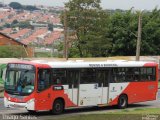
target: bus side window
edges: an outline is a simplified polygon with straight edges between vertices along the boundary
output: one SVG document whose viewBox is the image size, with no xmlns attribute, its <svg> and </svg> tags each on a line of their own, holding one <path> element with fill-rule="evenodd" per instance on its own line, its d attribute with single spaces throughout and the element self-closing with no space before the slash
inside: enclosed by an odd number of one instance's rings
<svg viewBox="0 0 160 120">
<path fill-rule="evenodd" d="M 112 73 L 111 83 L 116 83 L 125 82 L 126 78 L 125 77 L 126 72 L 125 74 L 125 68 L 113 68 Z"/>
<path fill-rule="evenodd" d="M 140 81 L 140 68 L 134 68 L 134 81 Z"/>
<path fill-rule="evenodd" d="M 97 69 L 96 74 L 96 81 L 98 82 L 98 86 L 101 87 L 102 87 L 103 84 L 103 87 L 107 87 L 108 85 L 108 80 L 109 70 L 104 70 L 106 69 L 103 70 Z"/>
<path fill-rule="evenodd" d="M 117 83 L 118 82 L 117 79 L 117 75 L 118 69 L 117 68 L 113 68 L 112 71 L 111 75 L 111 79 L 110 82 L 113 83 Z"/>
<path fill-rule="evenodd" d="M 78 88 L 79 82 L 79 70 L 72 69 L 68 69 L 67 74 L 67 79 L 69 87 L 70 88 Z"/>
<path fill-rule="evenodd" d="M 87 84 L 96 83 L 96 74 L 95 69 L 87 68 L 85 69 L 81 69 L 80 74 L 80 83 L 83 84 Z"/>
<path fill-rule="evenodd" d="M 150 81 L 155 81 L 156 79 L 155 68 L 151 67 L 147 68 L 147 80 Z"/>
<path fill-rule="evenodd" d="M 50 76 L 51 70 L 49 69 L 39 69 L 38 74 L 38 91 L 42 91 L 46 89 L 50 86 Z"/>
<path fill-rule="evenodd" d="M 67 77 L 66 69 L 61 69 L 55 68 L 57 69 L 53 69 L 53 72 L 52 77 L 53 77 L 52 81 L 54 85 L 65 85 L 69 82 L 67 82 L 67 78 L 66 75 Z"/>
<path fill-rule="evenodd" d="M 146 81 L 148 79 L 147 76 L 147 68 L 140 68 L 141 77 L 141 81 Z"/>
</svg>

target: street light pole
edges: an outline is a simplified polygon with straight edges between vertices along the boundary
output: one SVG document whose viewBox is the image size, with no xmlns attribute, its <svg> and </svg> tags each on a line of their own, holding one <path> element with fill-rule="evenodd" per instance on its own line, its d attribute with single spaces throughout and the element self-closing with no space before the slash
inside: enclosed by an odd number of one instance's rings
<svg viewBox="0 0 160 120">
<path fill-rule="evenodd" d="M 67 60 L 68 60 L 68 39 L 67 41 L 68 38 L 67 33 L 68 35 L 67 28 L 67 10 L 65 8 L 64 15 L 64 53 L 63 57 Z"/>
<path fill-rule="evenodd" d="M 137 41 L 136 54 L 136 61 L 139 61 L 140 59 L 140 52 L 141 44 L 141 40 L 142 26 L 142 12 L 139 13 L 138 26 L 138 34 Z"/>
</svg>

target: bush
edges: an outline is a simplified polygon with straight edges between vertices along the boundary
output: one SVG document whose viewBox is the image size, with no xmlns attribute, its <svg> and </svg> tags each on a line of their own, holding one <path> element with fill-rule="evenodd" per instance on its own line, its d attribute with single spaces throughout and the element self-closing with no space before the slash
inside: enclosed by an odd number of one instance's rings
<svg viewBox="0 0 160 120">
<path fill-rule="evenodd" d="M 13 45 L 15 46 L 0 46 L 0 58 L 16 58 L 23 57 L 27 57 L 26 53 L 23 47 L 21 46 Z"/>
</svg>

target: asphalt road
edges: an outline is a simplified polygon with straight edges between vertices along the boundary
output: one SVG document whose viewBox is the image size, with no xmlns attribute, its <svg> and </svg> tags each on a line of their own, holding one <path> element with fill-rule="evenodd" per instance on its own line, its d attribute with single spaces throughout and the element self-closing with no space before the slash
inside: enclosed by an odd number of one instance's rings
<svg viewBox="0 0 160 120">
<path fill-rule="evenodd" d="M 113 111 L 118 111 L 120 110 L 116 108 L 118 107 L 112 106 L 105 107 L 99 108 L 98 107 L 75 109 L 69 109 L 65 111 L 62 115 L 53 115 L 49 112 L 39 112 L 35 114 L 30 115 L 26 110 L 13 109 L 9 108 L 5 108 L 3 102 L 3 98 L 1 98 L 0 101 L 0 118 L 5 119 L 7 119 L 8 116 L 5 115 L 9 115 L 10 119 L 11 117 L 15 117 L 22 120 L 26 119 L 24 118 L 29 119 L 43 120 L 46 119 L 48 120 L 53 119 L 64 118 L 62 117 L 72 116 L 88 114 L 92 114 L 96 113 L 97 114 L 101 114 Z M 158 99 L 154 101 L 143 102 L 135 104 L 129 105 L 127 109 L 144 108 L 160 108 L 160 91 L 159 89 L 158 98 Z M 14 120 L 14 119 L 15 118 L 11 119 Z"/>
</svg>

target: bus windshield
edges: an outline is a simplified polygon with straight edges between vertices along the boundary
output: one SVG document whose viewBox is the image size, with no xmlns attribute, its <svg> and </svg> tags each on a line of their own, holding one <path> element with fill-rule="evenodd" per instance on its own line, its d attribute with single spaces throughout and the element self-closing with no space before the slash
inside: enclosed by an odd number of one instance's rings
<svg viewBox="0 0 160 120">
<path fill-rule="evenodd" d="M 23 69 L 8 69 L 7 71 L 5 83 L 5 91 L 10 94 L 19 95 L 28 95 L 32 93 L 34 89 L 35 77 L 35 70 Z"/>
</svg>

